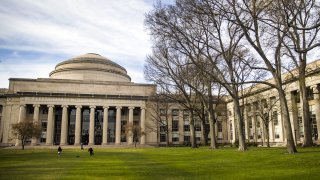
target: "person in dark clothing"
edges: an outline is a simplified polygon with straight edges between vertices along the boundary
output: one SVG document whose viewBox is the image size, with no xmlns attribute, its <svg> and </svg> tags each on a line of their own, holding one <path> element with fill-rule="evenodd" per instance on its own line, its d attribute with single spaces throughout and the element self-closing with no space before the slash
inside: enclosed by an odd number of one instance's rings
<svg viewBox="0 0 320 180">
<path fill-rule="evenodd" d="M 58 150 L 58 154 L 60 157 L 62 150 L 62 149 L 59 145 Z"/>
<path fill-rule="evenodd" d="M 88 150 L 88 151 L 90 154 L 91 157 L 94 153 L 93 152 L 93 148 L 91 146 Z"/>
</svg>

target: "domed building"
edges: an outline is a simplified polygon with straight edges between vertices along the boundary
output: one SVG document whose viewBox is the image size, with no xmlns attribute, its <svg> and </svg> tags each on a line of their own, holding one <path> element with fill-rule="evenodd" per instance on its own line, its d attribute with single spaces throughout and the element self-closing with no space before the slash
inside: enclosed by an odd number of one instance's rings
<svg viewBox="0 0 320 180">
<path fill-rule="evenodd" d="M 126 69 L 110 60 L 97 54 L 89 53 L 84 55 L 80 56 L 64 61 L 60 63 L 56 66 L 55 70 L 50 73 L 50 78 L 57 79 L 66 79 L 83 80 L 100 81 L 123 82 L 130 82 L 131 78 L 127 74 Z"/>
<path fill-rule="evenodd" d="M 142 145 L 163 144 L 169 143 L 177 145 L 190 144 L 191 136 L 189 120 L 191 116 L 184 106 L 172 101 L 159 102 L 149 97 L 156 94 L 156 85 L 133 83 L 125 68 L 114 62 L 98 54 L 89 53 L 66 60 L 56 65 L 55 69 L 49 74 L 49 78 L 28 79 L 24 78 L 9 78 L 9 89 L 0 89 L 0 146 L 20 145 L 20 142 L 12 132 L 12 124 L 25 121 L 31 121 L 41 125 L 41 134 L 39 138 L 33 137 L 26 143 L 31 146 L 40 145 L 78 145 L 82 144 L 107 146 L 114 145 L 130 145 L 137 142 Z M 278 99 L 277 91 L 265 85 L 260 84 L 250 88 L 250 92 L 243 97 L 246 104 L 241 104 L 244 117 L 244 136 L 247 142 L 262 145 L 269 140 L 272 145 L 284 145 L 286 141 L 285 131 Z M 309 63 L 306 81 L 307 91 L 310 108 L 310 120 L 312 128 L 312 137 L 314 142 L 319 144 L 320 124 L 320 60 Z M 217 106 L 215 110 L 217 118 L 215 124 L 217 143 L 236 143 L 239 135 L 233 101 L 228 99 Z M 283 74 L 285 80 L 287 99 L 296 143 L 303 143 L 304 132 L 298 82 L 291 76 L 297 72 L 294 69 L 291 73 Z M 208 126 L 207 122 L 193 116 L 195 133 L 195 138 L 198 143 L 203 142 L 205 135 L 209 136 L 209 132 L 204 132 Z M 263 120 L 259 115 L 259 111 L 264 113 L 268 102 L 273 105 L 269 113 L 269 127 L 267 131 L 263 124 Z M 260 108 L 259 103 L 263 103 L 264 108 Z M 133 134 L 139 130 L 138 137 Z M 268 82 L 273 82 L 271 78 Z"/>
<path fill-rule="evenodd" d="M 30 145 L 78 145 L 82 143 L 90 145 L 125 144 L 133 144 L 133 138 L 128 136 L 125 127 L 130 124 L 140 127 L 142 132 L 146 130 L 146 123 L 149 113 L 146 109 L 146 104 L 148 97 L 156 92 L 156 85 L 150 84 L 141 84 L 133 83 L 125 68 L 110 60 L 98 54 L 90 53 L 66 60 L 56 65 L 55 69 L 50 73 L 49 78 L 26 79 L 24 78 L 9 78 L 9 88 L 0 92 L 1 122 L 0 140 L 2 144 L 12 145 L 13 144 L 20 145 L 12 133 L 11 124 L 28 120 L 39 123 L 42 128 L 42 133 L 40 138 L 34 138 L 30 139 Z M 156 134 L 152 133 L 142 133 L 139 142 L 141 144 L 152 143 L 156 142 Z"/>
</svg>

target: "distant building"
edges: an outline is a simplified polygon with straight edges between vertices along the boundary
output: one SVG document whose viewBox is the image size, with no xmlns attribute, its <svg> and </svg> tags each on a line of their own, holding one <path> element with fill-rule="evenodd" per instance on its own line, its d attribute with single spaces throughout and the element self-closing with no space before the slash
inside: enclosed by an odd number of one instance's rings
<svg viewBox="0 0 320 180">
<path fill-rule="evenodd" d="M 154 126 L 150 116 L 152 109 L 147 107 L 148 97 L 156 93 L 156 85 L 152 84 L 143 84 L 133 83 L 125 68 L 98 54 L 89 53 L 62 62 L 56 65 L 55 69 L 50 74 L 50 78 L 27 79 L 21 78 L 9 78 L 9 89 L 0 89 L 0 141 L 2 145 L 6 145 L 19 144 L 11 130 L 11 124 L 26 120 L 37 122 L 42 126 L 42 133 L 39 139 L 30 139 L 29 145 L 79 145 L 80 143 L 92 145 L 127 144 L 133 144 L 133 137 L 127 136 L 126 127 L 129 123 L 140 127 L 143 132 L 139 140 L 139 144 L 155 144 L 159 141 L 162 142 L 163 134 L 149 130 L 148 126 Z M 188 122 L 181 116 L 177 116 L 185 110 L 176 104 L 167 112 L 170 116 L 170 143 L 177 144 L 182 144 L 190 141 L 190 135 L 188 128 Z M 198 141 L 201 136 L 201 126 L 197 130 Z M 219 137 L 222 141 L 222 133 L 219 131 Z"/>
<path fill-rule="evenodd" d="M 261 143 L 266 142 L 267 132 L 269 135 L 271 144 L 277 145 L 283 145 L 286 141 L 285 132 L 280 107 L 280 103 L 278 99 L 277 91 L 264 84 L 260 84 L 245 90 L 247 94 L 242 102 L 241 107 L 244 115 L 245 125 L 244 129 L 246 141 L 249 142 L 257 142 Z M 293 135 L 296 143 L 303 143 L 303 135 L 302 106 L 300 101 L 299 86 L 299 82 L 295 79 L 299 76 L 297 70 L 294 70 L 289 73 L 286 73 L 282 76 L 285 83 L 284 87 L 288 104 Z M 310 120 L 312 128 L 312 135 L 315 143 L 320 143 L 318 136 L 320 132 L 320 101 L 319 97 L 320 83 L 320 60 L 307 64 L 307 76 L 306 81 L 308 98 L 310 110 Z M 228 133 L 230 142 L 234 142 L 238 137 L 237 125 L 233 109 L 233 102 L 227 102 L 228 120 Z M 269 113 L 268 117 L 270 118 L 269 127 L 269 132 L 265 131 L 261 114 L 265 112 Z M 273 78 L 267 81 L 273 83 Z M 271 111 L 266 109 L 271 108 Z"/>
<path fill-rule="evenodd" d="M 32 145 L 78 145 L 82 144 L 97 145 L 122 145 L 133 144 L 133 137 L 127 134 L 132 134 L 132 129 L 125 128 L 130 124 L 137 126 L 143 132 L 139 138 L 138 143 L 142 145 L 165 144 L 167 134 L 161 131 L 161 125 L 155 125 L 153 117 L 154 110 L 147 100 L 156 93 L 156 85 L 133 83 L 125 68 L 98 54 L 89 53 L 59 63 L 50 74 L 50 78 L 27 79 L 23 78 L 9 78 L 9 89 L 0 89 L 0 145 L 20 145 L 11 130 L 11 124 L 26 120 L 37 122 L 42 126 L 42 133 L 40 139 L 32 138 L 28 143 Z M 262 85 L 258 85 L 247 98 L 246 104 L 243 105 L 245 117 L 245 131 L 247 141 L 261 142 L 265 140 L 264 131 L 256 114 L 254 97 L 257 93 L 267 101 L 276 97 L 276 91 Z M 166 112 L 169 130 L 169 143 L 174 144 L 186 144 L 190 142 L 190 128 L 188 118 L 189 112 L 179 104 L 171 103 Z M 216 136 L 219 143 L 233 143 L 237 139 L 237 135 L 232 102 L 225 102 L 219 106 L 217 113 Z M 320 60 L 308 65 L 314 69 L 309 72 L 307 81 L 310 97 L 309 96 L 314 139 L 316 141 L 319 133 L 320 119 L 319 95 L 320 73 Z M 298 83 L 289 79 L 286 90 L 290 106 L 290 113 L 294 131 L 299 142 L 302 135 L 301 112 L 298 95 Z M 285 142 L 284 132 L 280 111 L 275 109 L 276 113 L 272 112 L 273 121 L 269 133 L 271 142 L 281 144 Z M 199 143 L 203 137 L 202 132 L 205 127 L 196 119 L 195 124 L 197 142 Z"/>
</svg>

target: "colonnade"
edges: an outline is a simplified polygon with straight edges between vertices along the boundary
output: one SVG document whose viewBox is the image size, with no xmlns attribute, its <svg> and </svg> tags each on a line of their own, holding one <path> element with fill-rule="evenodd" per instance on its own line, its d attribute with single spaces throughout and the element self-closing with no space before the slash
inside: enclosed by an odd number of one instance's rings
<svg viewBox="0 0 320 180">
<path fill-rule="evenodd" d="M 53 145 L 54 131 L 55 124 L 54 113 L 54 108 L 59 106 L 49 104 L 51 105 L 47 105 L 48 109 L 47 127 L 46 136 L 46 145 Z M 68 105 L 61 105 L 62 109 L 61 134 L 60 145 L 67 145 L 68 127 Z M 80 145 L 81 141 L 81 115 L 82 105 L 76 105 L 75 135 L 74 145 Z M 121 112 L 122 106 L 112 106 L 116 108 L 115 145 L 121 145 Z M 94 145 L 95 118 L 95 114 L 96 106 L 89 106 L 90 111 L 89 134 L 89 140 L 88 145 Z M 108 114 L 109 106 L 105 105 L 103 108 L 103 122 L 102 145 L 108 145 L 108 122 Z M 140 126 L 141 132 L 145 132 L 145 107 L 140 107 Z M 40 104 L 34 104 L 33 106 L 34 110 L 33 115 L 33 119 L 34 123 L 40 123 L 39 118 L 40 112 Z M 21 104 L 19 112 L 19 122 L 23 121 L 26 117 L 26 104 Z M 133 111 L 135 107 L 129 105 L 129 116 L 128 123 L 133 125 Z M 133 129 L 129 128 L 128 136 L 128 144 L 133 144 L 132 130 Z M 145 145 L 145 133 L 141 133 L 140 140 L 140 144 Z M 39 143 L 39 138 L 33 137 L 30 145 L 35 145 Z M 18 139 L 15 145 L 20 145 Z"/>
</svg>

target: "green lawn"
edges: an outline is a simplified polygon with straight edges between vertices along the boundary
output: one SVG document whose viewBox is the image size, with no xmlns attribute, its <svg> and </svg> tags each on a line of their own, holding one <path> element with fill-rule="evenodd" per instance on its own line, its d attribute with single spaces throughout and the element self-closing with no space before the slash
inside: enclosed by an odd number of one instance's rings
<svg viewBox="0 0 320 180">
<path fill-rule="evenodd" d="M 225 148 L 217 150 L 212 150 L 203 147 L 198 149 L 184 148 L 168 148 L 120 149 L 116 148 L 112 149 L 95 149 L 95 155 L 91 157 L 86 150 L 82 151 L 78 149 L 64 149 L 61 156 L 59 158 L 56 150 L 44 150 L 40 149 L 32 150 L 18 150 L 0 149 L 0 179 L 63 179 L 171 179 L 304 179 L 320 179 L 320 147 L 298 149 L 299 153 L 294 155 L 287 154 L 285 148 L 252 148 L 246 152 L 239 152 L 233 148 Z"/>
</svg>

